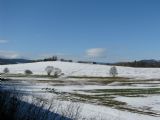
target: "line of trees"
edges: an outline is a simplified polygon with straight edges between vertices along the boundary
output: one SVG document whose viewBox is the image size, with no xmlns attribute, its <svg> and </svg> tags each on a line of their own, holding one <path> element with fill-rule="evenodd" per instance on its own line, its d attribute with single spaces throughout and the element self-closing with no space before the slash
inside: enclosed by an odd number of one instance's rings
<svg viewBox="0 0 160 120">
<path fill-rule="evenodd" d="M 58 68 L 51 66 L 47 66 L 45 69 L 46 72 L 48 76 L 58 77 L 65 74 L 62 73 L 62 70 L 59 68 Z M 24 74 L 27 75 L 31 75 L 34 73 L 30 70 L 28 69 L 24 71 Z M 9 74 L 10 71 L 9 68 L 4 68 L 2 75 L 3 74 Z"/>
<path fill-rule="evenodd" d="M 58 77 L 65 74 L 62 73 L 62 70 L 59 68 L 58 68 L 51 66 L 47 66 L 45 69 L 46 72 L 48 76 L 51 76 L 52 74 L 52 76 L 57 78 Z M 114 66 L 110 68 L 109 73 L 111 77 L 115 77 L 118 76 L 118 71 L 116 67 Z M 24 71 L 24 74 L 27 75 L 31 75 L 34 73 L 30 70 L 28 69 Z M 8 68 L 4 68 L 3 73 L 4 74 L 8 74 L 10 72 Z"/>
<path fill-rule="evenodd" d="M 155 68 L 159 68 L 160 66 L 160 61 L 152 60 L 142 60 L 140 61 L 126 62 L 122 62 L 114 63 L 114 65 L 121 66 L 134 67 L 146 67 L 146 68 L 150 67 Z"/>
</svg>

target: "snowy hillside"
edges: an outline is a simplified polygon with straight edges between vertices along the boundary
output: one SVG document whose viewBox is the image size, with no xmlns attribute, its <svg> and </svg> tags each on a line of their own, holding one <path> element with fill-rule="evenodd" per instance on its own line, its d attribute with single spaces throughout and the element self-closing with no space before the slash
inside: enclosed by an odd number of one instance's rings
<svg viewBox="0 0 160 120">
<path fill-rule="evenodd" d="M 79 63 L 73 63 L 56 61 L 54 62 L 45 62 L 29 63 L 23 64 L 5 65 L 1 65 L 0 68 L 0 72 L 3 72 L 3 69 L 7 67 L 10 71 L 10 73 L 25 73 L 23 72 L 27 69 L 31 70 L 34 74 L 46 74 L 45 69 L 48 66 L 53 66 L 61 69 L 64 74 L 70 76 L 92 76 L 101 77 L 105 77 L 109 76 L 109 71 L 111 67 L 112 66 L 102 65 L 85 64 Z M 117 66 L 119 76 L 122 77 L 146 78 L 147 79 L 156 78 L 160 78 L 160 68 L 137 68 L 125 67 L 121 67 Z"/>
<path fill-rule="evenodd" d="M 18 77 L 11 77 L 10 76 L 11 80 L 5 80 L 1 82 L 2 89 L 11 91 L 15 90 L 30 96 L 26 96 L 26 102 L 33 96 L 36 98 L 42 98 L 50 102 L 54 97 L 54 105 L 57 105 L 59 108 L 59 103 L 64 106 L 72 103 L 76 103 L 81 109 L 80 114 L 82 118 L 77 120 L 84 120 L 82 119 L 91 120 L 92 116 L 97 120 L 153 120 L 159 120 L 160 114 L 159 108 L 160 108 L 159 102 L 160 94 L 160 68 L 139 68 L 123 67 L 117 66 L 118 74 L 121 77 L 129 77 L 134 79 L 114 79 L 106 78 L 107 79 L 84 78 L 86 79 L 76 78 L 60 79 L 58 80 L 42 76 L 38 77 L 30 77 L 26 76 Z M 23 73 L 26 69 L 30 70 L 35 74 L 40 74 L 38 75 L 47 74 L 45 68 L 48 66 L 52 66 L 61 69 L 63 73 L 67 76 L 71 76 L 106 77 L 110 76 L 109 74 L 110 68 L 113 66 L 76 63 L 54 61 L 56 62 L 42 62 L 22 64 L 6 65 L 0 65 L 0 73 L 3 72 L 4 68 L 8 68 L 11 73 Z M 59 114 L 62 115 L 62 111 L 58 111 Z M 64 115 L 68 118 L 70 116 Z"/>
</svg>

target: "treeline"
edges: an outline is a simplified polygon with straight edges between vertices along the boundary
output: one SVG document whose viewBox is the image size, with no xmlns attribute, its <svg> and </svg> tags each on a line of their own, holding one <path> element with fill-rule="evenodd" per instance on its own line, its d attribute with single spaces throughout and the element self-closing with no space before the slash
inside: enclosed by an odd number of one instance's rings
<svg viewBox="0 0 160 120">
<path fill-rule="evenodd" d="M 12 64 L 25 63 L 41 62 L 54 61 L 70 62 L 74 62 L 87 64 L 91 64 L 106 65 L 113 65 L 120 66 L 135 67 L 148 67 L 159 68 L 160 66 L 160 61 L 152 59 L 150 60 L 144 60 L 129 62 L 125 62 L 109 63 L 102 62 L 88 61 L 74 61 L 70 59 L 58 58 L 57 56 L 54 56 L 50 57 L 42 59 L 33 60 L 21 59 L 6 59 L 0 58 L 0 65 Z"/>
<path fill-rule="evenodd" d="M 42 59 L 32 60 L 32 62 L 37 62 L 50 61 L 57 61 L 58 59 L 58 57 L 57 56 L 53 56 L 51 57 L 50 57 Z"/>
<path fill-rule="evenodd" d="M 57 56 L 53 56 L 51 57 L 46 58 L 42 59 L 34 60 L 31 62 L 39 62 L 52 61 L 58 61 L 69 62 L 73 62 L 73 60 L 64 59 L 62 58 L 58 58 Z"/>
<path fill-rule="evenodd" d="M 160 66 L 160 61 L 154 60 L 140 60 L 140 61 L 126 62 L 121 62 L 112 64 L 114 65 L 121 66 L 134 67 L 144 67 L 148 68 L 146 67 L 159 68 Z"/>
</svg>

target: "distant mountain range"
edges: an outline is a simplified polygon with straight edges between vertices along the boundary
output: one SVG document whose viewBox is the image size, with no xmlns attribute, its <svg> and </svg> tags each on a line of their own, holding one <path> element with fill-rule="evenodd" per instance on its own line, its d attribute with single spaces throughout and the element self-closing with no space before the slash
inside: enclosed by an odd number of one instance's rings
<svg viewBox="0 0 160 120">
<path fill-rule="evenodd" d="M 123 66 L 132 67 L 147 67 L 160 68 L 160 60 L 156 60 L 153 59 L 149 60 L 144 60 L 129 62 L 125 62 L 109 63 L 92 62 L 84 61 L 80 63 L 93 64 L 109 65 Z M 39 62 L 46 61 L 57 61 L 58 59 L 54 57 L 50 58 L 38 60 L 34 60 L 22 59 L 8 59 L 0 58 L 0 65 L 12 64 L 25 63 Z M 69 62 L 74 62 L 70 60 Z"/>
<path fill-rule="evenodd" d="M 32 62 L 32 60 L 22 59 L 10 59 L 0 58 L 0 65 L 13 64 L 24 63 L 28 63 Z"/>
</svg>

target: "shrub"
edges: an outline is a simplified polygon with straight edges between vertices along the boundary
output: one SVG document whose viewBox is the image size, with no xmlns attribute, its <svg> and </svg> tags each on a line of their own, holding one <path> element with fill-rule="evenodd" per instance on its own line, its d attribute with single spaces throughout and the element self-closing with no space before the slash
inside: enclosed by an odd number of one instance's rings
<svg viewBox="0 0 160 120">
<path fill-rule="evenodd" d="M 57 100 L 51 99 L 51 101 L 49 102 L 42 98 L 38 98 L 34 97 L 29 100 L 28 101 L 25 97 L 25 101 L 23 101 L 23 95 L 18 93 L 6 91 L 0 91 L 0 119 L 3 120 L 79 120 L 81 116 L 80 115 L 81 110 L 80 105 L 71 103 L 72 104 L 69 104 L 64 107 L 63 103 L 57 103 Z M 31 102 L 28 102 L 29 101 Z"/>
<path fill-rule="evenodd" d="M 30 75 L 34 73 L 30 70 L 25 70 L 25 74 L 28 75 Z"/>
</svg>

